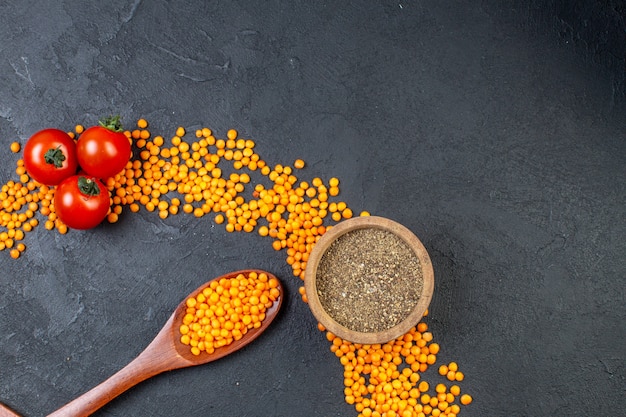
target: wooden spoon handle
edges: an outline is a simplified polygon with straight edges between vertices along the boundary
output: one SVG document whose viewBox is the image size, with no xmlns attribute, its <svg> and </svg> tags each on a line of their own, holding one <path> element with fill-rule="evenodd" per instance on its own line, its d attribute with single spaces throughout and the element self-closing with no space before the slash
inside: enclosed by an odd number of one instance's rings
<svg viewBox="0 0 626 417">
<path fill-rule="evenodd" d="M 161 372 L 157 370 L 153 372 L 147 371 L 145 367 L 145 363 L 140 355 L 126 366 L 103 382 L 49 415 L 49 417 L 71 417 L 88 416 L 127 390 L 148 378 Z"/>
<path fill-rule="evenodd" d="M 169 336 L 174 318 L 173 314 L 152 342 L 130 363 L 99 385 L 52 413 L 48 417 L 77 417 L 88 416 L 130 388 L 145 380 L 162 372 L 189 366 L 191 363 L 182 358 L 176 353 Z"/>
<path fill-rule="evenodd" d="M 176 353 L 169 336 L 174 318 L 173 314 L 152 342 L 131 362 L 108 379 L 49 415 L 49 417 L 77 417 L 88 416 L 130 388 L 147 379 L 163 372 L 192 365 Z"/>
<path fill-rule="evenodd" d="M 20 417 L 20 415 L 16 413 L 5 405 L 1 403 L 0 404 L 0 417 Z"/>
</svg>

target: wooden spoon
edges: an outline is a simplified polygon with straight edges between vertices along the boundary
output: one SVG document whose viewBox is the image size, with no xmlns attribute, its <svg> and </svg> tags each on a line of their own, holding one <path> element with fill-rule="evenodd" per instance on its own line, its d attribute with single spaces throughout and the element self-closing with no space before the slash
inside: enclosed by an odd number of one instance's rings
<svg viewBox="0 0 626 417">
<path fill-rule="evenodd" d="M 1 403 L 0 404 L 0 417 L 20 417 L 19 415 L 5 405 Z"/>
<path fill-rule="evenodd" d="M 226 346 L 216 349 L 211 355 L 204 352 L 197 356 L 192 354 L 189 347 L 180 342 L 179 326 L 186 311 L 186 299 L 201 292 L 212 281 L 209 281 L 198 288 L 181 302 L 152 342 L 135 359 L 104 382 L 52 413 L 48 417 L 71 417 L 88 416 L 133 386 L 151 377 L 166 371 L 204 364 L 221 358 L 242 348 L 258 337 L 270 324 L 276 316 L 282 303 L 283 295 L 283 289 L 279 282 L 280 296 L 267 311 L 260 327 L 250 330 L 240 339 Z M 271 278 L 276 278 L 271 274 L 265 271 L 252 269 L 232 272 L 214 279 L 233 278 L 242 273 L 246 275 L 251 272 L 264 273 Z M 0 404 L 0 417 L 20 417 L 16 414 Z"/>
</svg>

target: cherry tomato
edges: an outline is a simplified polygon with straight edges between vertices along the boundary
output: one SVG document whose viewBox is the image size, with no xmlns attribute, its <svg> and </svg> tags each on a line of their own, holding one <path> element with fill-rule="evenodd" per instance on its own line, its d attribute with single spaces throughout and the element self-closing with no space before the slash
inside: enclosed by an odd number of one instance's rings
<svg viewBox="0 0 626 417">
<path fill-rule="evenodd" d="M 24 164 L 28 173 L 32 178 L 40 183 L 47 185 L 57 185 L 66 178 L 76 174 L 78 164 L 77 159 L 76 145 L 73 139 L 64 131 L 50 128 L 39 131 L 29 138 L 25 145 L 23 153 Z"/>
<path fill-rule="evenodd" d="M 88 174 L 103 179 L 116 175 L 125 167 L 131 156 L 131 148 L 129 140 L 123 132 L 119 116 L 115 116 L 100 121 L 100 125 L 91 127 L 85 130 L 76 141 L 78 162 L 81 168 Z"/>
<path fill-rule="evenodd" d="M 54 197 L 54 203 L 55 211 L 59 219 L 70 228 L 82 230 L 93 228 L 102 222 L 107 215 L 110 209 L 110 195 L 108 190 L 100 180 L 92 176 L 80 175 L 75 175 L 66 179 L 57 186 Z"/>
</svg>

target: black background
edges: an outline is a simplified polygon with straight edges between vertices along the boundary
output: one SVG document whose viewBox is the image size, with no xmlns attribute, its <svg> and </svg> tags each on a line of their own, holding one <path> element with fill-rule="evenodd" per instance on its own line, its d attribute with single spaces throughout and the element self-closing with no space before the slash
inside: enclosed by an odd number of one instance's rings
<svg viewBox="0 0 626 417">
<path fill-rule="evenodd" d="M 3 183 L 14 178 L 16 155 L 7 151 L 12 141 L 24 143 L 33 132 L 51 126 L 71 131 L 75 124 L 91 125 L 104 115 L 120 113 L 129 129 L 140 116 L 148 119 L 153 135 L 173 136 L 177 127 L 209 127 L 222 138 L 231 127 L 257 143 L 257 152 L 271 165 L 303 158 L 308 166 L 297 174 L 301 180 L 340 178 L 340 197 L 357 213 L 363 210 L 394 219 L 411 229 L 427 247 L 435 268 L 436 286 L 428 322 L 441 348 L 439 362 L 457 361 L 467 377 L 461 387 L 474 396 L 474 403 L 462 410 L 464 416 L 545 416 L 624 415 L 626 403 L 625 181 L 626 176 L 624 2 L 467 2 L 412 1 L 340 2 L 62 1 L 4 1 L 0 6 L 0 149 L 4 149 L 0 173 Z M 154 213 L 125 211 L 119 223 L 63 235 L 40 228 L 26 236 L 27 250 L 18 261 L 0 252 L 0 400 L 26 416 L 45 415 L 102 381 L 133 359 L 149 342 L 181 299 L 204 281 L 229 271 L 250 267 L 266 269 L 279 276 L 288 289 L 284 309 L 268 332 L 242 351 L 214 363 L 158 376 L 132 389 L 96 413 L 102 416 L 357 416 L 343 400 L 343 370 L 298 292 L 301 283 L 268 240 L 255 234 L 227 233 L 211 219 L 181 215 L 162 220 Z"/>
</svg>

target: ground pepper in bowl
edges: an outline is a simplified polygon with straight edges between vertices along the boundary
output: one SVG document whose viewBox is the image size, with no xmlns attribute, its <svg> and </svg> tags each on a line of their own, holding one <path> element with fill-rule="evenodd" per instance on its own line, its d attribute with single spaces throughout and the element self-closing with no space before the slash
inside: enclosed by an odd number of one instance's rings
<svg viewBox="0 0 626 417">
<path fill-rule="evenodd" d="M 367 344 L 385 343 L 402 335 L 419 322 L 430 304 L 434 287 L 434 275 L 431 260 L 423 244 L 408 228 L 390 219 L 377 216 L 366 216 L 345 220 L 329 228 L 315 245 L 308 259 L 305 274 L 305 287 L 308 303 L 312 313 L 324 327 L 343 339 L 356 343 Z"/>
<path fill-rule="evenodd" d="M 408 245 L 400 237 L 388 231 L 375 228 L 364 228 L 350 231 L 333 242 L 321 258 L 317 271 L 317 287 L 319 300 L 326 311 L 341 325 L 358 332 L 378 332 L 394 327 L 407 317 L 415 307 L 422 293 L 423 281 L 422 269 L 418 259 Z"/>
</svg>

